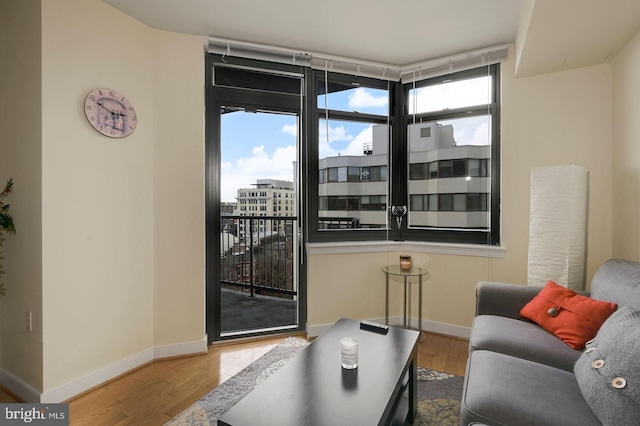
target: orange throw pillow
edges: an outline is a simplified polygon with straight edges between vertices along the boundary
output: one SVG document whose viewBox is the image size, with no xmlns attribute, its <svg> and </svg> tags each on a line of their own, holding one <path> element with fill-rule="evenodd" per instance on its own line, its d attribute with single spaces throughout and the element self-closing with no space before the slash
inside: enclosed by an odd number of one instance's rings
<svg viewBox="0 0 640 426">
<path fill-rule="evenodd" d="M 527 319 L 536 323 L 549 332 L 553 334 L 574 349 L 582 349 L 588 341 L 595 337 L 602 324 L 617 308 L 617 304 L 613 303 L 595 300 L 585 296 L 580 295 L 574 291 L 561 286 L 550 280 L 546 285 L 534 298 L 521 309 L 520 315 Z"/>
</svg>

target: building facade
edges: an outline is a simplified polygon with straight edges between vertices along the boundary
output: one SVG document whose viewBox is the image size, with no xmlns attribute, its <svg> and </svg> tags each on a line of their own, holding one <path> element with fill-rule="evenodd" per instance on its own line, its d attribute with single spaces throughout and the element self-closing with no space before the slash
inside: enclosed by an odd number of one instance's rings
<svg viewBox="0 0 640 426">
<path fill-rule="evenodd" d="M 408 226 L 414 228 L 462 228 L 487 229 L 490 218 L 490 145 L 463 145 L 456 142 L 453 125 L 443 125 L 435 121 L 408 125 L 409 183 Z M 372 133 L 372 142 L 363 144 L 363 156 L 337 156 L 320 159 L 319 198 L 319 229 L 344 228 L 381 228 L 386 226 L 387 208 L 388 174 L 394 170 L 388 164 L 388 134 L 386 125 L 374 125 Z"/>
<path fill-rule="evenodd" d="M 249 235 L 249 226 L 255 235 L 259 235 L 262 239 L 272 233 L 284 232 L 283 226 L 287 221 L 279 220 L 280 217 L 296 217 L 296 196 L 293 182 L 271 179 L 258 179 L 253 188 L 242 188 L 237 190 L 237 203 L 234 216 L 264 217 L 264 219 L 259 218 L 250 222 L 245 220 L 236 220 L 237 234 L 241 239 Z"/>
</svg>

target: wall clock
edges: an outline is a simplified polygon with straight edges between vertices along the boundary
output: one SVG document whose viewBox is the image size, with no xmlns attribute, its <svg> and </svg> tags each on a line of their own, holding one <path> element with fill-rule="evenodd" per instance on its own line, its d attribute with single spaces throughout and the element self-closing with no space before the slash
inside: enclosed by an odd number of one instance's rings
<svg viewBox="0 0 640 426">
<path fill-rule="evenodd" d="M 89 122 L 97 131 L 106 136 L 114 138 L 122 138 L 128 136 L 135 130 L 137 123 L 137 118 L 135 110 L 130 101 L 124 96 L 115 90 L 106 88 L 92 90 L 85 99 L 85 113 Z"/>
</svg>

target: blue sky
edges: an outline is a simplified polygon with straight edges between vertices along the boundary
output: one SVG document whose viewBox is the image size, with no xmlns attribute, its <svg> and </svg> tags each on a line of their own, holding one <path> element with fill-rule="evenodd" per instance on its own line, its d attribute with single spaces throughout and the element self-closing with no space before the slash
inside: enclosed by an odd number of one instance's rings
<svg viewBox="0 0 640 426">
<path fill-rule="evenodd" d="M 296 157 L 297 117 L 281 114 L 235 112 L 222 115 L 222 201 L 235 201 L 238 188 L 248 188 L 259 179 L 269 178 L 293 181 L 293 163 Z M 329 126 L 329 138 L 327 139 L 327 128 L 324 120 L 320 127 L 320 157 L 339 155 L 362 155 L 362 143 L 371 141 L 371 128 L 370 124 L 330 121 Z M 330 109 L 364 112 L 385 115 L 387 110 L 387 100 L 386 91 L 359 88 L 330 95 L 328 100 Z M 324 98 L 318 102 L 324 109 Z"/>
<path fill-rule="evenodd" d="M 259 179 L 269 178 L 283 180 L 293 181 L 293 162 L 296 157 L 296 134 L 282 130 L 296 127 L 297 117 L 277 114 L 233 112 L 223 115 L 222 126 L 222 185 L 221 200 L 228 202 L 235 201 L 238 188 L 249 188 Z"/>
<path fill-rule="evenodd" d="M 294 180 L 293 162 L 296 158 L 297 120 L 295 116 L 280 114 L 233 112 L 222 116 L 222 201 L 234 202 L 239 188 L 250 188 L 257 180 L 270 178 L 290 181 Z M 416 96 L 410 96 L 410 112 L 434 111 L 487 102 L 486 76 L 480 79 L 428 87 L 415 90 Z M 328 138 L 326 120 L 320 120 L 320 158 L 341 155 L 363 155 L 363 144 L 372 141 L 371 124 L 330 120 L 328 124 Z M 329 109 L 387 115 L 388 99 L 386 90 L 381 90 L 360 87 L 319 97 L 318 106 L 324 110 L 326 99 Z M 460 144 L 487 144 L 489 131 L 487 118 L 478 118 L 445 121 L 441 124 L 454 124 L 456 141 Z M 448 99 L 444 104 L 440 99 Z"/>
</svg>

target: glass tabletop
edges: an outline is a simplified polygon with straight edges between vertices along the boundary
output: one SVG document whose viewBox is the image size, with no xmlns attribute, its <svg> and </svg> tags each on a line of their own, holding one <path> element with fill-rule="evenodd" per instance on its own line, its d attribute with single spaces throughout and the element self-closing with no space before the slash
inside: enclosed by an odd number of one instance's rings
<svg viewBox="0 0 640 426">
<path fill-rule="evenodd" d="M 389 265 L 381 268 L 384 273 L 393 275 L 404 276 L 421 276 L 426 275 L 428 278 L 429 274 L 428 271 L 422 267 L 413 266 L 409 269 L 401 269 L 399 265 Z"/>
</svg>

